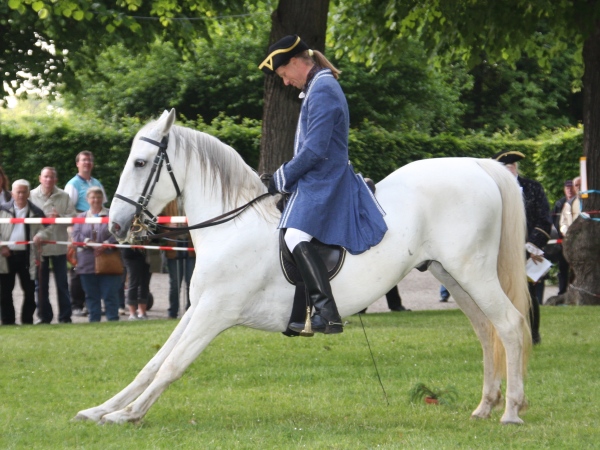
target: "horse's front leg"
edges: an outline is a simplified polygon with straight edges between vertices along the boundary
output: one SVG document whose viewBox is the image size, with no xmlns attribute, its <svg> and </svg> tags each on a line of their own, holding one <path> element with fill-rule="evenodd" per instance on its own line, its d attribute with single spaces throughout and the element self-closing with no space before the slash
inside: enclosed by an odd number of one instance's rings
<svg viewBox="0 0 600 450">
<path fill-rule="evenodd" d="M 151 383 L 159 369 L 171 352 L 189 325 L 195 307 L 194 303 L 187 311 L 182 318 L 180 322 L 162 347 L 157 353 L 146 365 L 129 385 L 116 395 L 99 406 L 79 411 L 73 420 L 87 420 L 99 422 L 103 416 L 112 412 L 122 409 L 140 395 L 147 387 Z"/>
<path fill-rule="evenodd" d="M 217 316 L 214 311 L 219 309 L 214 303 L 211 308 L 202 308 L 198 306 L 194 312 L 189 325 L 148 386 L 133 402 L 123 409 L 104 415 L 100 423 L 115 423 L 136 422 L 142 419 L 152 405 L 170 384 L 180 378 L 186 369 L 218 334 L 236 324 L 235 320 Z"/>
</svg>

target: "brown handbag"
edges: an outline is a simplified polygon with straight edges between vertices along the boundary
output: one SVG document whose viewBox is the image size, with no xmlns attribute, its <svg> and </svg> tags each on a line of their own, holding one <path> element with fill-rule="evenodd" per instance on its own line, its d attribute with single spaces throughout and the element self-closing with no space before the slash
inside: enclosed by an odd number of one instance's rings
<svg viewBox="0 0 600 450">
<path fill-rule="evenodd" d="M 115 249 L 112 251 L 105 251 L 95 257 L 95 273 L 98 275 L 122 275 L 124 272 L 123 264 L 120 253 L 119 249 Z"/>
</svg>

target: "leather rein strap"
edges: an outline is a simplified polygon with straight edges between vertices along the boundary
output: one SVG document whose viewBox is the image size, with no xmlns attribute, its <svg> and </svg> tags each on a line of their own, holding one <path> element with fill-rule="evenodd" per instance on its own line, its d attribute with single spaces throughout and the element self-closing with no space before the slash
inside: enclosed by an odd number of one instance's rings
<svg viewBox="0 0 600 450">
<path fill-rule="evenodd" d="M 187 227 L 170 227 L 158 224 L 157 227 L 167 230 L 172 230 L 167 232 L 152 235 L 152 239 L 164 238 L 178 235 L 188 231 L 210 227 L 222 224 L 234 219 L 244 212 L 249 207 L 260 200 L 271 195 L 268 193 L 264 193 L 245 204 L 235 209 L 203 222 Z"/>
<path fill-rule="evenodd" d="M 163 225 L 157 223 L 157 217 L 150 212 L 147 207 L 152 195 L 154 188 L 158 182 L 163 164 L 165 164 L 176 191 L 177 197 L 181 197 L 181 191 L 173 173 L 167 153 L 169 137 L 167 134 L 160 142 L 142 136 L 139 139 L 157 146 L 159 150 L 154 160 L 152 169 L 141 194 L 137 202 L 130 199 L 117 193 L 115 197 L 136 207 L 136 212 L 134 218 L 134 224 L 142 229 L 149 229 L 153 231 L 157 229 L 168 230 L 170 231 L 151 235 L 153 239 L 175 236 L 193 230 L 214 226 L 225 223 L 237 217 L 253 204 L 271 194 L 267 193 L 260 195 L 249 202 L 235 209 L 203 222 L 195 225 L 183 227 L 171 227 Z M 144 218 L 144 214 L 149 220 Z"/>
</svg>

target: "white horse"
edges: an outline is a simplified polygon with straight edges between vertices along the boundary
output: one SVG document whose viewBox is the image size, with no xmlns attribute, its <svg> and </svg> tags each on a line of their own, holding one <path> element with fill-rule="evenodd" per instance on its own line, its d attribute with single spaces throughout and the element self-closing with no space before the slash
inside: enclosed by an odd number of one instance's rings
<svg viewBox="0 0 600 450">
<path fill-rule="evenodd" d="M 387 292 L 414 268 L 426 262 L 436 278 L 448 288 L 456 302 L 471 321 L 483 349 L 484 377 L 482 400 L 471 417 L 488 418 L 493 407 L 501 401 L 501 381 L 506 376 L 506 403 L 501 423 L 523 423 L 517 412 L 525 405 L 523 380 L 531 338 L 527 317 L 530 301 L 526 284 L 524 261 L 525 225 L 524 209 L 519 187 L 508 171 L 495 161 L 469 158 L 443 158 L 414 162 L 396 171 L 378 184 L 376 196 L 383 209 L 389 230 L 380 244 L 359 256 L 348 255 L 341 271 L 331 282 L 340 315 L 347 316 L 364 309 Z M 237 324 L 277 333 L 285 330 L 291 313 L 294 289 L 284 278 L 279 265 L 276 196 L 257 202 L 232 221 L 216 226 L 191 231 L 198 261 L 190 287 L 191 305 L 165 344 L 127 387 L 102 405 L 79 412 L 75 418 L 105 423 L 138 422 L 168 386 L 177 379 L 219 333 Z M 160 151 L 161 142 L 172 163 L 172 180 L 164 167 L 151 198 L 145 192 L 139 202 L 147 204 L 147 210 L 156 214 L 181 191 L 189 224 L 196 224 L 235 208 L 266 192 L 258 176 L 233 149 L 207 134 L 174 125 L 176 111 L 172 110 L 141 129 L 135 139 L 110 210 L 111 231 L 121 240 L 133 239 L 132 220 L 141 207 L 135 207 L 144 185 L 148 183 L 153 159 Z"/>
</svg>

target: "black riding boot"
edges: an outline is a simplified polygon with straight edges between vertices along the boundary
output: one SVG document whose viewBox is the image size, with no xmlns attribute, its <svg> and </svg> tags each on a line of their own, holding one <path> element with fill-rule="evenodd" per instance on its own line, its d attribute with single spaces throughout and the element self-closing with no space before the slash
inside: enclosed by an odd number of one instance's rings
<svg viewBox="0 0 600 450">
<path fill-rule="evenodd" d="M 308 242 L 301 242 L 294 249 L 292 253 L 298 268 L 306 287 L 306 290 L 311 302 L 315 309 L 315 313 L 311 319 L 312 331 L 326 334 L 343 333 L 343 325 L 333 297 L 325 265 L 314 246 Z M 289 328 L 298 332 L 303 331 L 305 323 L 301 322 L 293 322 L 289 324 Z"/>
</svg>

